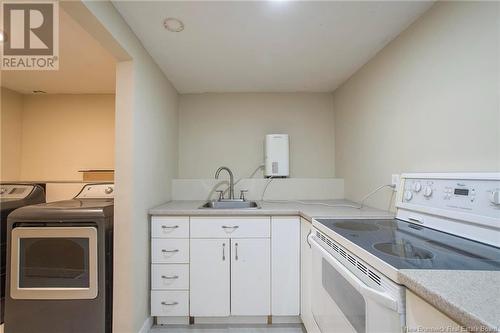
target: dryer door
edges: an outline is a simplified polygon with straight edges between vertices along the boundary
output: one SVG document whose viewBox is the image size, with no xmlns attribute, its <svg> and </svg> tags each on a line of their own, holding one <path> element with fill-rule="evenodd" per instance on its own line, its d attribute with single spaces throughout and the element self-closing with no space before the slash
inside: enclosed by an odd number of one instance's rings
<svg viewBox="0 0 500 333">
<path fill-rule="evenodd" d="M 97 252 L 97 230 L 93 227 L 19 227 L 12 229 L 10 291 L 12 299 L 93 299 L 97 297 L 98 291 Z"/>
</svg>

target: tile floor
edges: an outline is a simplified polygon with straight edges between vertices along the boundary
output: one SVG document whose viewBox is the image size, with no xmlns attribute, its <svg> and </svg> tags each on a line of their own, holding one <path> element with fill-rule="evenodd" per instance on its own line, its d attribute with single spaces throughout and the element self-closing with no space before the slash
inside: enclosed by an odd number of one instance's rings
<svg viewBox="0 0 500 333">
<path fill-rule="evenodd" d="M 150 333 L 307 333 L 301 324 L 285 324 L 263 325 L 248 325 L 238 324 L 218 325 L 196 324 L 198 325 L 184 326 L 159 326 L 153 327 L 150 331 Z"/>
</svg>

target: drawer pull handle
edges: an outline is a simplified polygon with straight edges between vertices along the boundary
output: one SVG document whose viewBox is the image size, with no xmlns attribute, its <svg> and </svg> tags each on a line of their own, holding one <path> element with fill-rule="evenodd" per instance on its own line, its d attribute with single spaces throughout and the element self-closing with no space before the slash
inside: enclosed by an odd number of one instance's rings
<svg viewBox="0 0 500 333">
<path fill-rule="evenodd" d="M 238 260 L 238 243 L 235 243 L 235 260 Z"/>
<path fill-rule="evenodd" d="M 224 262 L 226 258 L 225 255 L 225 248 L 226 244 L 224 242 L 222 245 L 222 259 Z"/>
<path fill-rule="evenodd" d="M 170 250 L 162 249 L 162 251 L 161 249 L 162 253 L 175 253 L 179 252 L 179 249 Z"/>
<path fill-rule="evenodd" d="M 225 229 L 237 229 L 240 227 L 238 226 L 227 226 L 223 225 L 222 228 Z"/>
<path fill-rule="evenodd" d="M 168 276 L 162 275 L 161 278 L 166 279 L 178 279 L 179 277 L 178 275 Z"/>
<path fill-rule="evenodd" d="M 179 303 L 175 301 L 170 303 L 165 302 L 161 302 L 162 305 L 167 306 L 174 306 L 179 304 Z"/>
<path fill-rule="evenodd" d="M 162 225 L 161 228 L 164 229 L 175 229 L 179 228 L 179 225 L 170 226 L 164 225 Z"/>
<path fill-rule="evenodd" d="M 423 224 L 425 223 L 419 219 L 411 217 L 409 217 L 408 220 L 416 223 Z"/>
</svg>

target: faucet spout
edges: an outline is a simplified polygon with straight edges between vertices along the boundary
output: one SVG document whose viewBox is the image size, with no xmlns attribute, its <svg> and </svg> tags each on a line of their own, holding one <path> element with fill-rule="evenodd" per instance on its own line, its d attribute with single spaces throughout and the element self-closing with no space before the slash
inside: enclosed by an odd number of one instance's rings
<svg viewBox="0 0 500 333">
<path fill-rule="evenodd" d="M 221 171 L 224 170 L 228 172 L 230 178 L 229 193 L 229 199 L 234 200 L 234 179 L 232 171 L 227 167 L 223 166 L 219 168 L 218 168 L 215 174 L 215 179 L 218 179 Z"/>
</svg>

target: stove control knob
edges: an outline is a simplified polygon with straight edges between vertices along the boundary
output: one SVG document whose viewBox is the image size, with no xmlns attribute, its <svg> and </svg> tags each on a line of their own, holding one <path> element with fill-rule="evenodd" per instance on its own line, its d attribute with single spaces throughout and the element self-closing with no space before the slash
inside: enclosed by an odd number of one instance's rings
<svg viewBox="0 0 500 333">
<path fill-rule="evenodd" d="M 423 193 L 425 197 L 430 197 L 432 195 L 433 191 L 431 187 L 429 186 L 425 186 L 424 191 L 424 193 Z"/>
<path fill-rule="evenodd" d="M 500 205 L 500 190 L 493 190 L 490 197 L 490 201 L 495 205 Z"/>
<path fill-rule="evenodd" d="M 420 191 L 422 187 L 420 182 L 416 182 L 415 184 L 414 182 L 413 189 L 416 192 L 420 192 Z"/>
<path fill-rule="evenodd" d="M 111 194 L 113 191 L 113 187 L 110 186 L 106 188 L 105 191 L 106 194 Z"/>
<path fill-rule="evenodd" d="M 405 201 L 410 201 L 412 199 L 413 195 L 412 191 L 407 190 L 406 192 L 405 190 L 404 197 Z"/>
</svg>

